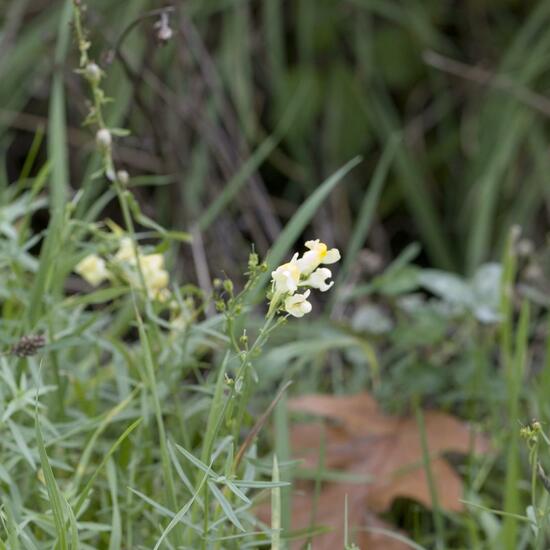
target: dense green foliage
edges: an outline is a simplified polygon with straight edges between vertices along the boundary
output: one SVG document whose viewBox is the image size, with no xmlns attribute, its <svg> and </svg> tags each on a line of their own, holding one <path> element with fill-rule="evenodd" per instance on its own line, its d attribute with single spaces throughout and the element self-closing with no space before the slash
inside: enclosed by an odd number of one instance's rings
<svg viewBox="0 0 550 550">
<path fill-rule="evenodd" d="M 293 533 L 290 523 L 295 481 L 336 479 L 339 471 L 306 471 L 292 459 L 289 437 L 293 418 L 284 405 L 288 394 L 372 392 L 392 414 L 419 415 L 419 404 L 456 414 L 489 436 L 494 450 L 483 457 L 455 457 L 454 465 L 464 481 L 465 513 L 456 514 L 399 500 L 385 518 L 404 530 L 409 544 L 422 548 L 545 548 L 549 540 L 546 424 L 549 420 L 550 360 L 546 335 L 549 281 L 545 243 L 548 221 L 547 87 L 550 62 L 550 3 L 501 0 L 462 3 L 410 0 L 191 0 L 161 9 L 151 0 L 77 1 L 10 0 L 0 8 L 0 549 L 151 548 L 288 548 L 293 536 L 307 544 L 315 530 Z M 307 320 L 267 316 L 269 271 L 290 258 L 307 238 L 319 238 L 343 251 L 331 293 L 311 297 L 314 311 Z M 167 258 L 170 300 L 149 293 L 139 255 Z M 108 284 L 92 288 L 73 272 L 80 261 L 96 253 L 109 268 Z M 271 524 L 256 519 L 255 504 L 272 501 Z M 116 263 L 123 237 L 131 241 L 128 264 Z M 92 61 L 102 68 L 101 76 L 86 71 Z M 107 142 L 97 132 L 108 127 Z"/>
</svg>

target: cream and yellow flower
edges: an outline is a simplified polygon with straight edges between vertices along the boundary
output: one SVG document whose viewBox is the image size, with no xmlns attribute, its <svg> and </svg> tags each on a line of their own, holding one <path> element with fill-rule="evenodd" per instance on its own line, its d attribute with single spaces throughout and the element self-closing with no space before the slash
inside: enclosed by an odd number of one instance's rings
<svg viewBox="0 0 550 550">
<path fill-rule="evenodd" d="M 307 299 L 312 291 L 308 290 L 303 294 L 294 294 L 287 297 L 284 302 L 284 308 L 286 312 L 295 317 L 299 318 L 310 312 L 312 309 L 312 305 Z"/>
<path fill-rule="evenodd" d="M 313 306 L 307 299 L 311 293 L 309 289 L 303 294 L 295 294 L 299 287 L 314 288 L 324 292 L 330 289 L 334 285 L 332 281 L 328 282 L 332 275 L 330 270 L 319 266 L 323 264 L 331 264 L 337 262 L 340 258 L 340 252 L 335 248 L 329 250 L 326 245 L 318 239 L 308 241 L 304 244 L 308 250 L 300 257 L 296 253 L 290 261 L 280 266 L 272 272 L 272 286 L 273 292 L 267 315 L 273 315 L 280 307 L 295 317 L 301 317 L 310 312 Z"/>
<path fill-rule="evenodd" d="M 290 262 L 283 264 L 271 273 L 274 287 L 274 293 L 277 295 L 287 294 L 292 294 L 297 290 L 301 274 L 297 261 L 298 256 L 297 252 L 293 257 Z"/>
<path fill-rule="evenodd" d="M 90 284 L 93 286 L 97 286 L 107 279 L 109 276 L 109 272 L 107 268 L 106 263 L 103 259 L 96 254 L 90 254 L 84 258 L 75 266 L 74 271 L 78 274 Z"/>
<path fill-rule="evenodd" d="M 300 283 L 300 286 L 305 286 L 317 289 L 323 292 L 327 291 L 334 285 L 334 280 L 329 283 L 326 282 L 332 275 L 331 271 L 327 268 L 319 268 L 312 272 L 306 280 Z"/>
<path fill-rule="evenodd" d="M 314 271 L 320 264 L 332 264 L 340 260 L 340 253 L 338 249 L 334 248 L 329 250 L 326 244 L 321 242 L 319 239 L 307 241 L 304 246 L 309 249 L 301 258 L 297 260 L 297 261 L 301 274 L 308 275 Z"/>
</svg>

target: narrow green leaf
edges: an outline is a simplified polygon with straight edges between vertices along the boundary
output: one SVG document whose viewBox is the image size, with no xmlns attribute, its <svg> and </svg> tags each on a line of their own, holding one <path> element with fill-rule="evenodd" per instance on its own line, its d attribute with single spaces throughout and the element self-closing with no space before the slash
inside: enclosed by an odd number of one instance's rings
<svg viewBox="0 0 550 550">
<path fill-rule="evenodd" d="M 245 529 L 238 518 L 233 509 L 231 505 L 217 486 L 211 481 L 207 481 L 208 485 L 215 499 L 217 500 L 228 519 L 239 529 L 245 533 Z"/>
<path fill-rule="evenodd" d="M 68 173 L 68 154 L 65 106 L 64 75 L 63 70 L 68 48 L 71 29 L 70 24 L 72 13 L 72 0 L 65 0 L 59 23 L 58 36 L 54 58 L 54 72 L 50 94 L 50 101 L 48 123 L 48 156 L 52 166 L 51 186 L 52 202 L 52 211 L 57 215 L 61 215 L 67 198 L 69 180 Z"/>
<path fill-rule="evenodd" d="M 120 510 L 118 503 L 118 497 L 117 480 L 116 467 L 114 461 L 110 458 L 108 459 L 106 469 L 109 488 L 111 496 L 112 510 L 111 529 L 109 543 L 109 550 L 119 550 L 122 546 L 122 534 Z"/>
<path fill-rule="evenodd" d="M 281 513 L 281 490 L 278 486 L 271 489 L 271 550 L 280 550 Z M 277 461 L 277 456 L 274 454 L 273 459 L 272 481 L 276 484 L 280 482 L 280 474 Z"/>
<path fill-rule="evenodd" d="M 46 486 L 52 511 L 56 533 L 58 538 L 58 545 L 60 550 L 69 550 L 66 536 L 67 534 L 65 516 L 63 503 L 64 499 L 60 491 L 53 473 L 46 451 L 38 418 L 38 412 L 36 409 L 35 416 L 35 426 L 37 443 Z"/>
<path fill-rule="evenodd" d="M 181 453 L 194 465 L 206 474 L 214 475 L 212 472 L 211 468 L 198 459 L 184 448 L 176 443 L 175 448 Z"/>
<path fill-rule="evenodd" d="M 167 527 L 163 531 L 154 548 L 154 550 L 158 550 L 158 549 L 162 543 L 177 524 L 177 523 L 181 521 L 188 512 L 200 493 L 209 476 L 213 475 L 209 468 L 205 473 L 196 490 L 192 497 L 177 513 L 173 518 Z"/>
<path fill-rule="evenodd" d="M 86 499 L 88 494 L 92 487 L 95 480 L 107 462 L 121 444 L 136 427 L 142 422 L 142 418 L 138 418 L 123 432 L 105 455 L 96 469 L 82 490 L 75 506 L 75 515 L 79 512 Z"/>
<path fill-rule="evenodd" d="M 394 134 L 388 142 L 377 165 L 374 173 L 364 197 L 357 217 L 357 221 L 348 246 L 344 255 L 342 265 L 339 271 L 338 280 L 344 278 L 353 262 L 355 262 L 357 254 L 363 245 L 370 229 L 383 187 L 396 152 L 401 138 L 400 134 Z"/>
<path fill-rule="evenodd" d="M 230 355 L 228 351 L 223 360 L 219 370 L 214 393 L 207 422 L 206 430 L 203 442 L 201 457 L 203 463 L 210 459 L 212 451 L 214 440 L 217 434 L 223 415 L 225 408 L 225 403 L 223 390 L 225 386 L 225 374 Z"/>
</svg>

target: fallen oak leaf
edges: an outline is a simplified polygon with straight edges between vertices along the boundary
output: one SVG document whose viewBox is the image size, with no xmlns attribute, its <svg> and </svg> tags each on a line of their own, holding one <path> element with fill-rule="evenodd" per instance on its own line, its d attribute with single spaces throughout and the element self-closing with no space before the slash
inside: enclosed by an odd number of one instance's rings
<svg viewBox="0 0 550 550">
<path fill-rule="evenodd" d="M 360 527 L 373 527 L 402 534 L 388 523 L 382 520 L 368 510 L 364 504 L 365 484 L 330 484 L 321 493 L 317 502 L 317 512 L 312 519 L 312 493 L 305 490 L 297 492 L 293 495 L 292 508 L 293 528 L 299 528 L 313 524 L 332 528 L 327 532 L 313 537 L 312 549 L 317 550 L 330 550 L 343 547 L 344 535 L 344 510 L 346 498 L 348 503 L 348 523 L 351 535 L 350 539 L 363 550 L 410 550 L 410 546 L 405 543 L 376 532 L 371 532 Z M 303 549 L 305 540 L 291 544 L 293 550 Z M 262 511 L 264 517 L 267 511 Z"/>
<path fill-rule="evenodd" d="M 370 510 L 381 512 L 388 510 L 395 499 L 401 497 L 416 500 L 428 508 L 432 507 L 431 497 L 428 492 L 428 481 L 425 469 L 422 464 L 409 469 L 402 473 L 397 472 L 387 483 L 380 481 L 373 483 L 367 495 L 367 500 Z M 460 512 L 464 510 L 463 497 L 463 484 L 461 479 L 452 467 L 442 458 L 437 458 L 430 461 L 430 470 L 435 482 L 439 506 L 450 512 Z"/>
<path fill-rule="evenodd" d="M 369 436 L 399 433 L 411 435 L 413 440 L 420 446 L 415 418 L 404 418 L 385 414 L 379 407 L 375 399 L 369 393 L 365 392 L 351 396 L 336 396 L 313 394 L 289 400 L 288 406 L 290 411 L 308 413 L 329 419 L 354 436 Z M 464 453 L 475 452 L 481 453 L 486 452 L 489 448 L 487 440 L 482 437 L 474 437 L 468 426 L 454 417 L 445 413 L 431 411 L 425 414 L 426 431 L 428 436 L 433 432 L 437 432 L 438 436 L 429 445 L 431 453 L 440 449 Z"/>
<path fill-rule="evenodd" d="M 363 393 L 352 395 L 336 396 L 320 394 L 312 394 L 290 399 L 288 405 L 289 411 L 309 413 L 335 421 L 348 431 L 362 431 L 365 425 L 365 421 L 369 420 L 369 433 L 385 433 L 398 422 L 400 418 L 387 416 L 380 410 L 376 401 L 369 393 Z"/>
<path fill-rule="evenodd" d="M 367 484 L 361 483 L 325 485 L 317 503 L 318 516 L 314 520 L 333 527 L 334 532 L 315 538 L 315 548 L 321 550 L 332 548 L 343 540 L 343 501 L 347 494 L 351 514 L 348 518 L 350 525 L 357 530 L 372 524 L 373 513 L 379 513 L 388 509 L 397 497 L 411 498 L 428 507 L 432 506 L 431 496 L 424 466 L 420 434 L 415 419 L 386 415 L 370 394 L 364 393 L 353 396 L 341 396 L 311 395 L 289 400 L 290 411 L 309 413 L 327 419 L 331 424 L 325 425 L 300 423 L 292 426 L 291 441 L 295 457 L 303 458 L 305 466 L 316 469 L 319 459 L 319 449 L 324 448 L 323 465 L 327 468 L 343 469 L 362 478 L 369 477 L 374 481 Z M 426 436 L 430 457 L 430 467 L 440 505 L 446 511 L 459 512 L 463 510 L 462 496 L 463 484 L 459 476 L 441 455 L 446 452 L 477 453 L 489 451 L 487 439 L 473 433 L 464 423 L 447 414 L 439 412 L 425 412 L 424 417 Z M 358 531 L 358 538 L 371 550 L 390 548 L 390 544 L 397 544 L 396 548 L 407 548 L 406 543 L 385 540 L 378 545 L 371 540 L 374 533 Z M 294 527 L 303 527 L 312 521 L 302 513 L 312 508 L 301 504 L 293 513 Z M 306 495 L 312 497 L 311 488 L 305 489 Z M 367 546 L 365 536 L 371 538 Z"/>
</svg>

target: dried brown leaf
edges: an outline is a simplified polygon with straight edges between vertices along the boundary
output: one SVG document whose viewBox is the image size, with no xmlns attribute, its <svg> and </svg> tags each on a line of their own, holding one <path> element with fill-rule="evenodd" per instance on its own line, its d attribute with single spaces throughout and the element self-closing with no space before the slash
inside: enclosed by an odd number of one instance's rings
<svg viewBox="0 0 550 550">
<path fill-rule="evenodd" d="M 406 544 L 382 534 L 369 532 L 365 529 L 380 521 L 374 514 L 386 511 L 397 497 L 414 499 L 427 507 L 433 506 L 424 464 L 420 433 L 415 419 L 386 415 L 371 395 L 364 393 L 353 396 L 341 396 L 311 395 L 291 400 L 288 407 L 293 411 L 312 414 L 324 418 L 326 423 L 297 423 L 291 429 L 291 442 L 295 457 L 302 458 L 304 467 L 317 468 L 320 457 L 320 449 L 324 449 L 323 463 L 326 468 L 339 469 L 373 481 L 366 483 L 325 484 L 317 502 L 314 523 L 333 527 L 332 532 L 315 538 L 313 548 L 321 550 L 342 546 L 344 528 L 344 501 L 347 494 L 349 524 L 357 533 L 356 541 L 360 547 L 372 550 L 407 548 Z M 457 513 L 464 508 L 460 501 L 463 491 L 462 480 L 443 457 L 443 453 L 451 452 L 464 454 L 486 452 L 490 446 L 485 438 L 474 434 L 467 425 L 447 413 L 429 411 L 424 414 L 426 437 L 430 455 L 430 467 L 441 508 Z M 302 492 L 302 496 L 293 498 L 293 529 L 300 529 L 312 524 L 313 494 L 310 486 Z"/>
</svg>

